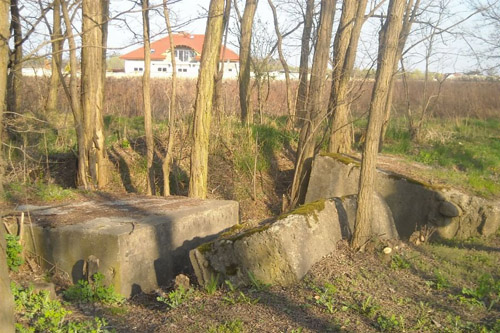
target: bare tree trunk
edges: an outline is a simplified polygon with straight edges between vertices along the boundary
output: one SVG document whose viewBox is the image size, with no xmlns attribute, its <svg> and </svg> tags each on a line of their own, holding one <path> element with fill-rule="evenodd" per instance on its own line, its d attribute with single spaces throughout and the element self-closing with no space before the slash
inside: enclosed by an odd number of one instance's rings
<svg viewBox="0 0 500 333">
<path fill-rule="evenodd" d="M 209 10 L 205 36 L 205 40 L 202 51 L 200 70 L 197 83 L 197 90 L 195 102 L 193 133 L 193 145 L 191 153 L 191 161 L 189 191 L 189 197 L 206 198 L 207 193 L 209 133 L 211 122 L 211 112 L 213 101 L 215 78 L 220 57 L 223 29 L 224 0 L 211 0 Z"/>
<path fill-rule="evenodd" d="M 378 57 L 376 79 L 372 95 L 370 106 L 369 120 L 365 145 L 363 151 L 358 197 L 358 206 L 357 210 L 353 236 L 351 242 L 353 248 L 362 250 L 366 244 L 370 237 L 371 223 L 372 217 L 377 155 L 387 96 L 388 91 L 393 73 L 394 63 L 398 61 L 397 50 L 398 52 L 398 42 L 402 27 L 402 20 L 406 2 L 405 0 L 391 0 L 389 4 L 388 17 L 380 33 L 381 34 Z"/>
<path fill-rule="evenodd" d="M 393 70 L 393 76 L 391 77 L 391 81 L 388 93 L 387 98 L 384 115 L 384 121 L 382 125 L 379 147 L 379 150 L 382 150 L 382 146 L 387 130 L 389 123 L 392 107 L 394 85 L 395 79 L 395 75 L 398 70 L 398 64 L 402 57 L 405 45 L 411 30 L 412 25 L 416 19 L 417 15 L 417 11 L 419 10 L 421 0 L 407 0 L 404 17 L 403 18 L 403 24 L 401 32 L 398 39 L 397 61 L 395 62 Z"/>
<path fill-rule="evenodd" d="M 299 72 L 299 84 L 296 103 L 296 124 L 299 128 L 303 125 L 307 114 L 306 107 L 308 92 L 309 57 L 314 10 L 314 0 L 307 0 L 306 8 L 304 18 L 304 27 L 301 40 L 301 52 Z"/>
<path fill-rule="evenodd" d="M 283 37 L 280 31 L 279 26 L 277 11 L 275 6 L 272 1 L 273 0 L 268 0 L 269 5 L 271 8 L 273 14 L 274 26 L 277 38 L 277 43 L 279 58 L 285 73 L 286 92 L 287 102 L 287 110 L 289 116 L 287 122 L 287 127 L 291 129 L 295 121 L 295 115 L 293 102 L 293 98 L 291 89 L 290 70 L 283 53 L 282 44 Z"/>
<path fill-rule="evenodd" d="M 251 96 L 250 89 L 251 59 L 251 49 L 252 29 L 254 16 L 257 8 L 258 0 L 246 0 L 245 8 L 241 22 L 240 51 L 239 60 L 240 69 L 239 76 L 239 90 L 240 96 L 241 118 L 242 123 L 248 125 L 253 123 L 253 112 L 250 108 L 250 100 Z"/>
<path fill-rule="evenodd" d="M 2 196 L 4 192 L 3 182 L 5 169 L 4 166 L 3 143 L 3 114 L 6 110 L 7 79 L 7 75 L 9 59 L 9 47 L 8 43 L 10 31 L 9 30 L 9 3 L 6 1 L 0 1 L 0 196 Z"/>
<path fill-rule="evenodd" d="M 149 0 L 141 0 L 142 8 L 143 33 L 144 47 L 144 70 L 142 79 L 143 93 L 144 121 L 145 130 L 146 148 L 147 174 L 147 195 L 155 195 L 155 175 L 153 166 L 154 150 L 154 141 L 152 123 L 151 101 L 150 86 L 151 49 L 150 43 L 149 8 Z"/>
<path fill-rule="evenodd" d="M 163 184 L 163 196 L 171 196 L 169 176 L 171 168 L 174 143 L 175 136 L 174 133 L 175 120 L 176 112 L 175 113 L 176 103 L 177 80 L 176 69 L 175 48 L 173 36 L 170 21 L 169 12 L 167 6 L 167 0 L 163 0 L 163 9 L 170 45 L 170 55 L 172 68 L 171 87 L 171 94 L 168 115 L 168 142 L 166 148 L 165 155 L 162 162 Z"/>
<path fill-rule="evenodd" d="M 58 90 L 60 81 L 59 72 L 59 68 L 61 67 L 62 57 L 62 53 L 63 39 L 61 25 L 61 5 L 60 0 L 53 0 L 53 20 L 51 40 L 52 48 L 51 71 L 51 77 L 46 105 L 46 111 L 53 112 L 51 111 L 56 111 L 57 107 L 58 95 Z"/>
<path fill-rule="evenodd" d="M 69 45 L 70 63 L 70 74 L 69 87 L 64 85 L 66 95 L 70 103 L 71 109 L 73 114 L 78 145 L 78 159 L 77 182 L 79 185 L 86 189 L 90 189 L 88 174 L 88 158 L 85 147 L 85 133 L 83 125 L 83 115 L 81 107 L 81 102 L 77 84 L 77 75 L 76 71 L 77 67 L 76 45 L 73 33 L 71 20 L 66 0 L 61 0 L 61 6 L 66 29 L 66 36 Z M 58 68 L 60 77 L 61 75 L 62 77 L 61 68 Z M 62 79 L 61 82 L 65 83 Z"/>
<path fill-rule="evenodd" d="M 223 79 L 225 60 L 225 54 L 229 29 L 229 24 L 231 9 L 231 0 L 226 0 L 226 3 L 224 15 L 224 24 L 223 22 L 224 30 L 224 35 L 223 50 L 221 56 L 221 61 L 215 81 L 214 102 L 213 110 L 216 115 L 217 124 L 221 124 L 220 123 L 221 118 L 224 111 L 223 90 Z"/>
<path fill-rule="evenodd" d="M 18 0 L 10 0 L 11 20 L 11 26 L 10 28 L 13 33 L 14 39 L 14 49 L 10 55 L 10 70 L 8 78 L 8 82 L 7 107 L 9 111 L 15 112 L 19 112 L 19 108 L 21 103 L 22 97 L 21 89 L 22 87 L 22 64 L 23 50 L 22 46 L 23 40 L 22 34 L 21 17 L 19 7 Z"/>
<path fill-rule="evenodd" d="M 105 64 L 103 54 L 106 45 L 105 40 L 107 33 L 107 22 L 104 20 L 107 15 L 104 11 L 108 8 L 108 0 L 100 0 L 98 4 L 91 0 L 82 0 L 82 43 L 81 76 L 81 98 L 83 118 L 83 124 L 85 140 L 85 150 L 88 157 L 88 169 L 93 187 L 102 188 L 106 186 L 109 176 L 109 165 L 105 148 L 104 135 L 104 127 L 102 113 L 104 98 L 104 80 Z"/>
<path fill-rule="evenodd" d="M 364 22 L 364 15 L 366 8 L 367 0 L 361 0 L 356 2 L 352 1 L 344 1 L 340 25 L 336 34 L 334 50 L 334 59 L 332 85 L 328 110 L 330 114 L 331 122 L 330 135 L 328 151 L 336 153 L 347 153 L 351 151 L 352 139 L 351 127 L 349 125 L 349 109 L 348 92 L 350 79 L 354 66 L 359 38 L 362 26 Z"/>
<path fill-rule="evenodd" d="M 316 43 L 309 87 L 309 94 L 307 102 L 307 112 L 306 121 L 302 127 L 300 133 L 291 197 L 292 206 L 303 202 L 308 183 L 308 176 L 310 172 L 311 161 L 315 151 L 316 139 L 316 134 L 326 112 L 321 112 L 322 106 L 322 99 L 326 81 L 326 74 L 330 51 L 330 47 L 335 10 L 336 4 L 336 0 L 321 0 L 321 11 L 317 42 Z"/>
</svg>

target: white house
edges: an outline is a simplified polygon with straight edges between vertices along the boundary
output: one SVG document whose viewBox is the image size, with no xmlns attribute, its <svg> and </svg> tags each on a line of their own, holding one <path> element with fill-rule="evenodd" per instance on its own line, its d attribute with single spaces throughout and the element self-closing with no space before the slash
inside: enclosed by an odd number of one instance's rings
<svg viewBox="0 0 500 333">
<path fill-rule="evenodd" d="M 175 51 L 177 74 L 180 77 L 188 77 L 193 78 L 197 77 L 200 65 L 201 56 L 205 35 L 196 35 L 185 33 L 173 34 Z M 168 36 L 151 43 L 151 76 L 171 76 L 172 70 L 170 54 L 170 40 Z M 125 61 L 124 68 L 126 74 L 141 74 L 144 70 L 144 48 L 142 47 L 119 57 Z M 221 49 L 221 61 L 224 61 L 224 78 L 237 78 L 239 70 L 239 56 L 231 50 L 222 46 Z"/>
</svg>

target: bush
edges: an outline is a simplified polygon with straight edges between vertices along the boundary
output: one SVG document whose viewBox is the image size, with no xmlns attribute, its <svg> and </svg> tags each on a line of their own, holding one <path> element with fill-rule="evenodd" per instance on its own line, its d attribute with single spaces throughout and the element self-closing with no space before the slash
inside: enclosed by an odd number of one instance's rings
<svg viewBox="0 0 500 333">
<path fill-rule="evenodd" d="M 12 271 L 17 272 L 19 267 L 24 263 L 22 256 L 22 247 L 19 241 L 19 237 L 17 236 L 7 234 L 5 236 L 7 243 L 6 254 L 7 258 L 7 262 L 8 268 Z"/>
</svg>

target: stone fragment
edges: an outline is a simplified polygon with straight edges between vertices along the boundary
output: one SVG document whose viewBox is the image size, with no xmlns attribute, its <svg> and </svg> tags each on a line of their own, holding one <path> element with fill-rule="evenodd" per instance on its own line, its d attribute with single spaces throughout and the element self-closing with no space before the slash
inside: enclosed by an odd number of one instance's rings
<svg viewBox="0 0 500 333">
<path fill-rule="evenodd" d="M 443 201 L 439 206 L 439 213 L 444 216 L 447 217 L 456 217 L 460 215 L 460 210 L 456 205 L 451 202 L 447 201 Z"/>
<path fill-rule="evenodd" d="M 54 283 L 48 282 L 44 282 L 38 281 L 40 282 L 34 282 L 32 283 L 33 289 L 35 292 L 39 292 L 43 290 L 47 292 L 50 299 L 54 300 L 58 297 L 57 296 Z"/>
<path fill-rule="evenodd" d="M 97 273 L 99 268 L 99 260 L 96 256 L 92 255 L 90 255 L 84 263 L 83 270 L 83 275 L 88 282 L 91 282 L 93 275 Z"/>
<path fill-rule="evenodd" d="M 0 328 L 2 332 L 10 333 L 15 331 L 14 324 L 14 300 L 11 293 L 10 284 L 10 280 L 7 266 L 6 255 L 6 247 L 5 232 L 3 226 L 0 225 Z"/>
<path fill-rule="evenodd" d="M 176 276 L 174 285 L 175 289 L 179 289 L 179 287 L 181 287 L 185 290 L 189 289 L 190 287 L 190 278 L 183 274 L 180 274 Z"/>
</svg>

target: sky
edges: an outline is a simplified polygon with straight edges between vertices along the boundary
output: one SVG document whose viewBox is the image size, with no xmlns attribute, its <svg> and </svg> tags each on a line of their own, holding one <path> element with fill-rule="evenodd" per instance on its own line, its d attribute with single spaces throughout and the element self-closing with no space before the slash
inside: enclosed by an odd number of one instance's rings
<svg viewBox="0 0 500 333">
<path fill-rule="evenodd" d="M 459 34 L 444 34 L 435 39 L 434 47 L 434 55 L 431 59 L 429 66 L 431 71 L 451 73 L 471 71 L 477 67 L 476 61 L 470 55 L 470 47 Z M 111 25 L 108 43 L 111 53 L 123 54 L 141 46 L 142 25 L 140 13 L 136 8 L 135 12 L 119 17 L 127 22 L 119 19 Z M 177 26 L 173 30 L 189 32 L 195 34 L 203 34 L 206 26 L 206 13 L 210 0 L 181 0 L 171 6 L 172 23 Z M 371 18 L 365 23 L 358 53 L 357 66 L 363 68 L 370 67 L 376 55 L 377 45 L 377 32 L 380 26 L 380 19 Z M 260 40 L 270 36 L 274 38 L 272 15 L 266 0 L 260 0 L 255 20 L 261 23 L 256 29 L 260 29 Z M 444 20 L 442 26 L 447 27 L 464 18 L 470 13 L 469 7 L 461 0 L 448 0 L 446 9 L 451 15 Z M 409 52 L 406 67 L 411 70 L 418 69 L 422 71 L 425 67 L 424 57 L 425 51 L 424 42 Z M 294 37 L 285 40 L 286 46 L 285 51 L 290 65 L 297 66 L 299 61 L 299 44 L 298 37 L 303 29 L 299 28 Z M 164 19 L 157 13 L 151 12 L 151 27 L 154 40 L 165 36 L 165 26 Z M 278 5 L 278 9 L 281 29 L 285 30 L 296 24 L 297 20 L 285 12 L 291 8 Z M 130 0 L 119 0 L 111 2 L 111 10 L 114 14 L 130 9 Z M 416 31 L 407 43 L 409 45 L 425 38 L 427 31 Z M 233 33 L 230 37 L 230 48 L 238 52 L 236 37 Z M 472 20 L 467 23 L 467 28 L 473 28 L 477 21 Z M 240 1 L 240 11 L 243 11 L 244 4 Z M 155 1 L 160 5 L 160 0 L 150 0 L 153 5 Z M 336 16 L 337 21 L 340 17 L 339 10 Z M 275 0 L 275 5 L 280 2 Z M 161 7 L 157 11 L 162 12 Z M 234 31 L 234 20 L 232 26 Z"/>
</svg>

